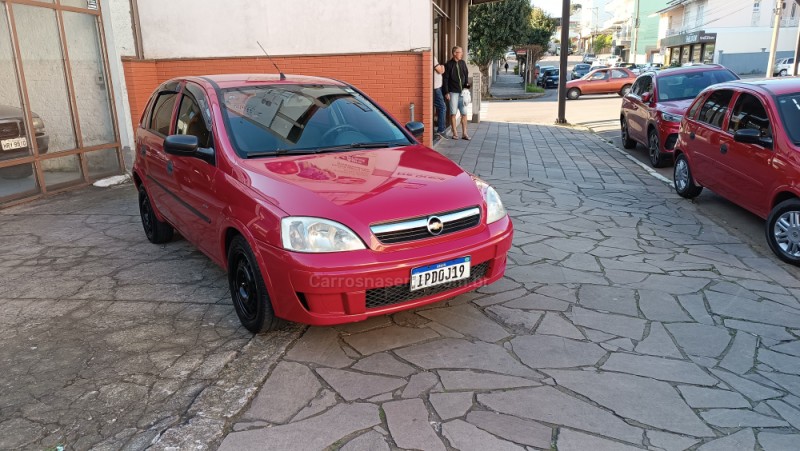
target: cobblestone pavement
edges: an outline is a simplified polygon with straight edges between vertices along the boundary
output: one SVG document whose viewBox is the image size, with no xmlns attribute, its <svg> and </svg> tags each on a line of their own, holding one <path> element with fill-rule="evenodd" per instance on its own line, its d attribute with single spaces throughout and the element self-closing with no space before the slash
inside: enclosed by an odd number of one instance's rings
<svg viewBox="0 0 800 451">
<path fill-rule="evenodd" d="M 302 328 L 294 327 L 273 335 L 254 337 L 240 326 L 231 305 L 224 273 L 188 243 L 178 239 L 164 246 L 151 245 L 144 236 L 138 214 L 136 192 L 130 184 L 105 190 L 90 188 L 0 211 L 0 427 L 0 449 L 53 449 L 60 445 L 68 449 L 143 449 L 156 440 L 171 444 L 176 434 L 210 444 L 221 439 L 227 419 L 248 403 L 287 344 L 297 337 Z"/>
<path fill-rule="evenodd" d="M 261 449 L 445 449 L 672 450 L 790 450 L 800 444 L 800 281 L 797 270 L 778 262 L 763 248 L 750 247 L 710 220 L 693 204 L 680 198 L 594 135 L 567 128 L 485 122 L 472 132 L 473 141 L 442 141 L 438 150 L 491 182 L 503 196 L 517 231 L 505 279 L 442 304 L 334 328 L 309 328 L 289 348 L 220 446 L 224 450 Z"/>
</svg>

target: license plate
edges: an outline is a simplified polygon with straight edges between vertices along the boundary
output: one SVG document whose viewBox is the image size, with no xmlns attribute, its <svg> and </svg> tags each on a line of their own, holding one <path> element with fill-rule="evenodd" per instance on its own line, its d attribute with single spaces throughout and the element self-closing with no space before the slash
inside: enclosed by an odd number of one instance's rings
<svg viewBox="0 0 800 451">
<path fill-rule="evenodd" d="M 470 278 L 471 258 L 469 256 L 456 259 L 423 267 L 413 268 L 411 272 L 410 292 L 434 286 Z"/>
<path fill-rule="evenodd" d="M 27 138 L 23 137 L 18 137 L 20 138 L 15 138 L 3 140 L 0 141 L 0 145 L 3 151 L 17 149 L 27 147 L 28 143 L 27 142 Z"/>
</svg>

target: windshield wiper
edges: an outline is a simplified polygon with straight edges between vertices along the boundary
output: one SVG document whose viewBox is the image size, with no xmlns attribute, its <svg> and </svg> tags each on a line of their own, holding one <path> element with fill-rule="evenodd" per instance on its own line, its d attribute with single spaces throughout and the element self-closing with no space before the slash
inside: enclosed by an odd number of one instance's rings
<svg viewBox="0 0 800 451">
<path fill-rule="evenodd" d="M 363 142 L 361 143 L 353 143 L 341 145 L 313 148 L 291 149 L 283 149 L 261 152 L 251 152 L 247 154 L 247 158 L 254 158 L 266 156 L 303 155 L 351 150 L 356 149 L 388 148 L 396 145 L 388 142 Z"/>
</svg>

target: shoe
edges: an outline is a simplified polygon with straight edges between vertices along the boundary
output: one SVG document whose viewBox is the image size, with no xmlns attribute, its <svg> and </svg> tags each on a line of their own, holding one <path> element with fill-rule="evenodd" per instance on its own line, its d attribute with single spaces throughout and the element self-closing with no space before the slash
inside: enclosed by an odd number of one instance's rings
<svg viewBox="0 0 800 451">
<path fill-rule="evenodd" d="M 437 132 L 436 135 L 438 137 L 441 139 L 448 139 L 444 132 Z"/>
<path fill-rule="evenodd" d="M 451 139 L 457 140 L 460 138 L 455 134 L 454 134 L 450 137 L 448 138 Z"/>
<path fill-rule="evenodd" d="M 461 137 L 463 138 L 461 139 L 467 140 L 471 140 L 471 137 L 470 137 L 466 135 L 465 135 Z"/>
</svg>

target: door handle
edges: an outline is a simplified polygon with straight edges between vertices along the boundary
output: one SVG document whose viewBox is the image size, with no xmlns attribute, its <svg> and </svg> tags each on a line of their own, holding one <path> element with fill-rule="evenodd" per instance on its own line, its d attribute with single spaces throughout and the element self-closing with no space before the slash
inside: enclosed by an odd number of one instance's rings
<svg viewBox="0 0 800 451">
<path fill-rule="evenodd" d="M 690 136 L 689 134 L 691 140 L 694 140 L 696 135 L 695 136 L 695 132 L 690 132 Z"/>
<path fill-rule="evenodd" d="M 727 144 L 723 143 L 720 147 L 720 151 L 722 154 L 726 154 L 728 150 L 728 148 Z"/>
</svg>

